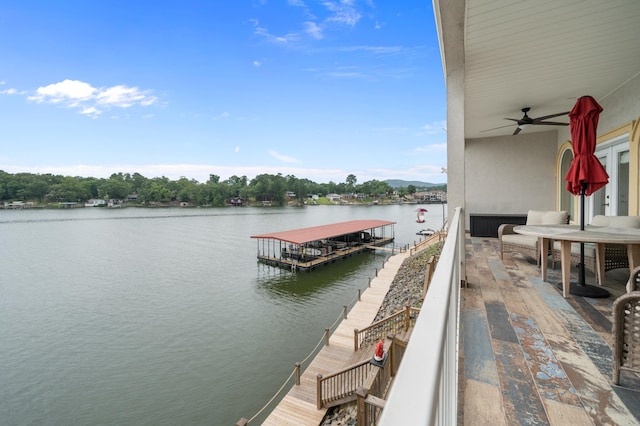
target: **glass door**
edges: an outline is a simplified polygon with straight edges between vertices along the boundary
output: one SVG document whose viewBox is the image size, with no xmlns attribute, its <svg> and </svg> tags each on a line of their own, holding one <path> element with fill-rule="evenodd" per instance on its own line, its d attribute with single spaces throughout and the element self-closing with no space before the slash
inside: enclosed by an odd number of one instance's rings
<svg viewBox="0 0 640 426">
<path fill-rule="evenodd" d="M 591 216 L 592 217 L 596 215 L 605 215 L 609 216 L 612 215 L 611 210 L 611 205 L 610 201 L 611 195 L 611 174 L 609 164 L 609 156 L 608 152 L 597 152 L 596 155 L 609 175 L 609 183 L 603 188 L 595 192 L 592 196 L 591 211 L 593 212 Z"/>
<path fill-rule="evenodd" d="M 627 134 L 625 136 L 609 143 L 598 146 L 595 154 L 605 168 L 609 176 L 609 183 L 603 188 L 593 194 L 589 203 L 590 219 L 595 215 L 622 216 L 628 215 L 629 209 L 629 139 Z"/>
</svg>

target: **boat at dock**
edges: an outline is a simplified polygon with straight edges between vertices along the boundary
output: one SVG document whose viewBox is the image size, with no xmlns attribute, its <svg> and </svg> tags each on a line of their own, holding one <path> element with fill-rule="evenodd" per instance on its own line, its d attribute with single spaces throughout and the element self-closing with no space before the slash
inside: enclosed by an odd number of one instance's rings
<svg viewBox="0 0 640 426">
<path fill-rule="evenodd" d="M 384 246 L 393 242 L 394 238 L 393 226 L 396 222 L 377 220 L 355 220 L 345 222 L 251 236 L 258 241 L 258 261 L 271 265 L 293 270 L 309 271 L 317 267 L 366 250 Z"/>
</svg>

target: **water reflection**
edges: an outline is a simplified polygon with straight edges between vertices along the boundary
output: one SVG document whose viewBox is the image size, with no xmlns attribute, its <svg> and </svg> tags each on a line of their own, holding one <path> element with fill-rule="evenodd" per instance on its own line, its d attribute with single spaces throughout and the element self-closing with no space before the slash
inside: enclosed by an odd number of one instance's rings
<svg viewBox="0 0 640 426">
<path fill-rule="evenodd" d="M 286 298 L 300 301 L 310 297 L 319 292 L 325 292 L 334 287 L 339 287 L 344 283 L 352 280 L 369 272 L 371 277 L 374 275 L 373 268 L 377 265 L 381 265 L 386 256 L 371 252 L 365 252 L 348 258 L 342 259 L 309 272 L 292 272 L 284 269 L 258 263 L 257 289 L 260 294 L 265 294 L 278 299 Z"/>
</svg>

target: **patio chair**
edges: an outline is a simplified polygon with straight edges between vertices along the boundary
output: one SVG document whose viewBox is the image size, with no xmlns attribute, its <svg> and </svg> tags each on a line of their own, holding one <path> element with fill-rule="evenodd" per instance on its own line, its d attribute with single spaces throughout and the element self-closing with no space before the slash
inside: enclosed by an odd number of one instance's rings
<svg viewBox="0 0 640 426">
<path fill-rule="evenodd" d="M 540 265 L 540 250 L 538 238 L 534 236 L 517 234 L 513 229 L 519 225 L 509 224 L 502 224 L 498 229 L 498 237 L 500 244 L 500 254 L 502 259 L 505 252 L 515 252 L 535 258 L 538 266 Z M 569 219 L 568 211 L 550 211 L 530 210 L 527 214 L 526 225 L 552 225 L 567 224 Z"/>
<path fill-rule="evenodd" d="M 604 273 L 611 270 L 622 268 L 629 268 L 627 251 L 625 245 L 617 244 L 607 244 L 604 246 L 603 265 L 599 275 L 597 271 L 597 256 L 595 244 L 585 243 L 585 269 L 595 274 L 598 284 L 602 286 L 604 279 Z M 592 218 L 591 226 L 606 226 L 618 228 L 640 228 L 640 217 L 636 216 L 611 216 L 597 215 Z M 573 243 L 571 246 L 571 263 L 574 267 L 580 263 L 580 243 Z M 560 260 L 560 242 L 553 242 L 552 265 L 555 268 L 555 263 Z"/>
<path fill-rule="evenodd" d="M 612 330 L 614 346 L 613 351 L 613 362 L 612 381 L 615 385 L 619 385 L 620 381 L 620 374 L 621 370 L 630 371 L 640 373 L 640 291 L 632 291 L 621 296 L 615 300 L 612 310 L 613 321 Z"/>
<path fill-rule="evenodd" d="M 640 266 L 638 266 L 632 271 L 631 272 L 630 277 L 627 283 L 626 288 L 627 293 L 634 292 L 632 291 L 640 290 Z"/>
</svg>

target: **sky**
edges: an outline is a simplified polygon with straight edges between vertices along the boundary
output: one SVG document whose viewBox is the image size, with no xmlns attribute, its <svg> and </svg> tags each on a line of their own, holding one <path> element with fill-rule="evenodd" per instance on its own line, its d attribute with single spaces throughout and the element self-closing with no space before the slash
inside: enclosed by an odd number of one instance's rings
<svg viewBox="0 0 640 426">
<path fill-rule="evenodd" d="M 109 177 L 113 173 L 139 173 L 146 177 L 186 178 L 204 182 L 213 174 L 222 178 L 280 173 L 321 183 L 342 182 L 352 173 L 360 183 L 370 180 L 401 179 L 437 183 L 446 182 L 446 104 L 444 80 L 431 2 L 420 0 L 186 0 L 165 1 L 95 0 L 4 0 L 0 5 L 0 170 L 10 173 L 49 173 L 73 176 Z"/>
</svg>

